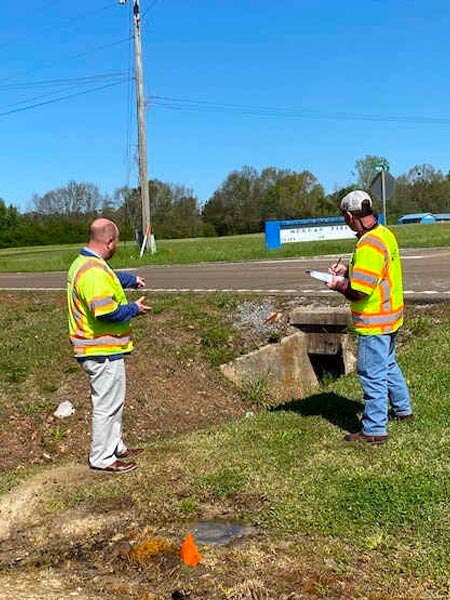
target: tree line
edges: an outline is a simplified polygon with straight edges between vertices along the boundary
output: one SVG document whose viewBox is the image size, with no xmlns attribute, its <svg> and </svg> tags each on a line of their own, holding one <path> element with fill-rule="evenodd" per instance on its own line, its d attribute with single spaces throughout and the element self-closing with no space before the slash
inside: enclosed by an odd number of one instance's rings
<svg viewBox="0 0 450 600">
<path fill-rule="evenodd" d="M 298 171 L 268 167 L 260 171 L 248 166 L 230 173 L 208 201 L 202 206 L 192 190 L 184 186 L 167 183 L 155 179 L 149 181 L 151 219 L 153 232 L 158 239 L 166 239 L 211 236 L 220 236 L 262 232 L 266 220 L 284 220 L 337 215 L 340 198 L 351 189 L 360 188 L 370 191 L 371 182 L 380 168 L 389 169 L 389 161 L 384 157 L 369 155 L 355 162 L 355 184 L 327 194 L 317 178 L 308 170 Z M 102 194 L 96 184 L 71 181 L 65 186 L 32 197 L 30 210 L 22 213 L 12 204 L 7 205 L 0 197 L 0 247 L 78 243 L 84 243 L 89 222 L 100 214 L 118 222 L 124 239 L 133 239 L 139 232 L 141 221 L 141 206 L 140 191 L 135 188 L 123 187 L 116 190 L 112 196 Z M 388 221 L 393 224 L 401 214 L 416 212 L 450 212 L 450 174 L 444 174 L 429 164 L 415 165 L 406 173 L 396 178 L 395 196 L 388 203 Z M 381 212 L 380 204 L 375 198 L 375 208 Z"/>
</svg>

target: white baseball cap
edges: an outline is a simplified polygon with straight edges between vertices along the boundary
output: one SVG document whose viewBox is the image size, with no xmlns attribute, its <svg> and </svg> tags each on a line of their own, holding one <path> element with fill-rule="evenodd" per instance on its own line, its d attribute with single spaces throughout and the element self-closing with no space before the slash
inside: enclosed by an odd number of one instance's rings
<svg viewBox="0 0 450 600">
<path fill-rule="evenodd" d="M 372 199 L 367 193 L 361 190 L 355 190 L 344 196 L 345 197 L 341 200 L 340 209 L 343 212 L 361 212 L 366 213 L 371 211 L 373 207 Z"/>
</svg>

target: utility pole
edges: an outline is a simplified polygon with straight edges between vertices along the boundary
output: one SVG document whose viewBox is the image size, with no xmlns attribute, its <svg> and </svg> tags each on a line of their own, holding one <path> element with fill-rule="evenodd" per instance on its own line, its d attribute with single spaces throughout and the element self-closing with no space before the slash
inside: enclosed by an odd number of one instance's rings
<svg viewBox="0 0 450 600">
<path fill-rule="evenodd" d="M 142 52 L 140 0 L 133 0 L 134 41 L 136 93 L 137 103 L 138 135 L 139 159 L 139 175 L 141 195 L 142 217 L 142 230 L 144 238 L 141 250 L 141 254 L 146 250 L 150 250 L 152 254 L 156 251 L 155 243 L 151 228 L 148 167 L 145 118 L 145 101 L 143 71 Z M 128 0 L 119 0 L 119 4 L 126 4 Z"/>
<path fill-rule="evenodd" d="M 386 182 L 385 171 L 384 167 L 381 171 L 381 185 L 382 205 L 383 209 L 384 225 L 387 226 L 386 202 Z"/>
</svg>

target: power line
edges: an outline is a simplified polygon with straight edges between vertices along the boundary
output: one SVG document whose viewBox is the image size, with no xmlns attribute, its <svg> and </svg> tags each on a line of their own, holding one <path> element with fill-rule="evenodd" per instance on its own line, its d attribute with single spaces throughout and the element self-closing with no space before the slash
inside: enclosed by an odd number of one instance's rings
<svg viewBox="0 0 450 600">
<path fill-rule="evenodd" d="M 427 124 L 446 125 L 450 124 L 450 117 L 440 117 L 405 115 L 379 114 L 368 114 L 353 112 L 340 112 L 322 111 L 295 107 L 265 106 L 234 104 L 160 96 L 150 96 L 149 99 L 152 105 L 171 110 L 186 111 L 231 113 L 250 116 L 304 119 L 325 119 L 343 121 L 354 120 L 374 122 L 385 122 L 405 124 Z"/>
<path fill-rule="evenodd" d="M 45 93 L 12 103 L 0 106 L 1 109 L 18 106 L 32 102 L 39 99 L 51 97 L 61 93 L 61 92 L 79 88 L 86 85 L 91 85 L 99 80 L 112 79 L 123 81 L 124 75 L 130 75 L 124 72 L 116 74 L 99 76 L 95 76 L 84 78 L 77 78 L 70 80 L 59 80 L 65 83 L 52 90 Z"/>
<path fill-rule="evenodd" d="M 36 67 L 29 69 L 23 70 L 22 73 L 29 74 L 49 67 L 55 64 L 59 64 L 63 58 L 64 62 L 71 60 L 75 60 L 95 53 L 107 49 L 129 42 L 131 38 L 129 35 L 127 38 L 122 38 L 109 43 L 98 46 L 95 46 L 83 51 L 63 57 L 59 56 L 57 60 L 52 60 L 42 63 Z M 117 6 L 117 0 L 111 2 L 98 9 L 86 12 L 80 15 L 76 15 L 62 20 L 62 23 L 68 23 L 68 25 L 63 27 L 60 31 L 69 31 L 73 29 L 69 24 L 84 21 L 88 18 L 102 13 L 107 10 Z M 14 79 L 8 78 L 0 80 L 0 82 L 14 82 Z M 55 30 L 54 26 L 46 28 L 50 31 Z M 46 30 L 45 28 L 37 30 L 41 33 Z M 8 45 L 7 41 L 4 45 Z M 24 38 L 27 36 L 21 36 Z"/>
<path fill-rule="evenodd" d="M 99 51 L 123 44 L 130 41 L 133 37 L 127 37 L 104 45 L 93 47 L 84 52 L 75 54 L 74 55 L 70 55 L 64 60 L 70 59 L 74 59 L 89 55 Z M 54 62 L 49 64 L 55 64 Z M 48 62 L 47 65 L 48 67 Z"/>
<path fill-rule="evenodd" d="M 6 116 L 12 114 L 26 111 L 43 106 L 48 105 L 66 100 L 72 98 L 88 94 L 110 88 L 121 84 L 127 81 L 127 79 L 123 79 L 123 80 L 100 86 L 86 90 L 81 91 L 70 94 L 57 98 L 43 102 L 32 104 L 28 106 L 11 110 L 4 112 L 0 112 L 0 117 Z"/>
<path fill-rule="evenodd" d="M 64 57 L 64 62 L 80 58 L 94 53 L 109 48 L 128 42 L 132 39 L 132 36 L 128 36 L 130 37 L 120 39 L 110 43 L 98 46 L 93 47 L 85 51 Z M 55 61 L 51 61 L 41 64 L 39 67 L 25 71 L 25 73 L 32 73 L 38 71 L 36 70 L 45 69 L 51 66 L 60 62 L 61 58 Z M 14 82 L 14 79 L 4 79 L 0 81 L 0 86 L 2 82 L 11 82 L 11 86 Z"/>
<path fill-rule="evenodd" d="M 108 78 L 121 77 L 128 74 L 128 72 L 122 71 L 123 72 L 118 72 L 98 74 L 83 77 L 54 79 L 34 81 L 20 83 L 0 84 L 0 90 L 4 89 L 7 90 L 14 90 L 27 89 L 31 87 L 40 87 L 78 83 L 90 83 L 96 80 Z"/>
</svg>

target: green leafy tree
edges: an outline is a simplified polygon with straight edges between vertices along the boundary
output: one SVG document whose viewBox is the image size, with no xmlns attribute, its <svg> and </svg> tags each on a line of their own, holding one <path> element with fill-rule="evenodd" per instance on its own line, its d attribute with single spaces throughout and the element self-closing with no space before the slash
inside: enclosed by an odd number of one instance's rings
<svg viewBox="0 0 450 600">
<path fill-rule="evenodd" d="M 356 160 L 355 165 L 356 173 L 358 177 L 358 187 L 369 192 L 372 181 L 380 169 L 389 170 L 389 162 L 385 157 L 373 155 L 366 155 L 364 158 Z"/>
<path fill-rule="evenodd" d="M 21 216 L 17 208 L 11 204 L 7 206 L 4 200 L 0 198 L 0 247 L 6 247 L 17 244 L 20 238 L 20 235 L 18 229 L 21 222 Z"/>
<path fill-rule="evenodd" d="M 203 231 L 203 224 L 197 199 L 188 187 L 165 183 L 157 179 L 149 180 L 150 216 L 152 230 L 156 237 L 166 239 L 193 237 L 201 235 Z M 116 213 L 116 219 L 129 236 L 142 229 L 142 207 L 140 190 L 126 187 L 117 189 L 114 196 L 116 202 L 119 206 Z"/>
<path fill-rule="evenodd" d="M 229 174 L 225 181 L 206 204 L 203 210 L 203 218 L 206 223 L 211 223 L 218 235 L 225 235 L 249 233 L 261 231 L 262 227 L 261 203 L 262 197 L 261 182 L 257 172 L 253 167 L 244 167 L 239 171 L 234 171 Z"/>
<path fill-rule="evenodd" d="M 323 207 L 324 191 L 322 187 L 317 181 L 316 177 L 310 171 L 304 171 L 299 173 L 291 172 L 284 172 L 269 194 L 274 200 L 277 207 L 276 214 L 276 218 L 281 219 L 292 219 L 309 218 L 321 216 L 321 211 Z"/>
<path fill-rule="evenodd" d="M 405 174 L 397 178 L 396 193 L 391 204 L 396 216 L 400 216 L 404 214 L 419 212 L 430 212 L 435 213 L 446 212 L 450 212 L 450 180 L 441 171 L 437 170 L 430 164 L 420 164 L 413 167 Z"/>
<path fill-rule="evenodd" d="M 325 207 L 324 201 L 325 197 L 323 189 L 313 174 L 308 171 L 297 172 L 289 170 L 280 170 L 273 167 L 268 167 L 259 174 L 254 168 L 245 167 L 240 171 L 233 171 L 204 207 L 203 214 L 204 221 L 213 226 L 218 235 L 224 235 L 259 232 L 263 230 L 265 221 L 273 219 L 295 219 L 314 216 L 320 216 Z"/>
</svg>

